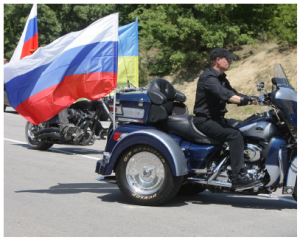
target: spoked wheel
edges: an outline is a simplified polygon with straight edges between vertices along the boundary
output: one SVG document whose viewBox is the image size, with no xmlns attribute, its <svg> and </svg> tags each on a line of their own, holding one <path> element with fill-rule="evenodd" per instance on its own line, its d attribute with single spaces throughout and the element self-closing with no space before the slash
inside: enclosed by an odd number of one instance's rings
<svg viewBox="0 0 300 240">
<path fill-rule="evenodd" d="M 137 145 L 127 150 L 118 163 L 116 171 L 116 179 L 121 192 L 125 195 L 128 200 L 135 204 L 142 205 L 159 205 L 164 203 L 176 195 L 182 183 L 183 177 L 176 177 L 172 175 L 170 168 L 164 156 L 156 149 L 150 146 L 144 145 Z"/>
<path fill-rule="evenodd" d="M 32 147 L 30 148 L 32 148 L 36 150 L 46 150 L 50 148 L 53 144 L 49 143 L 45 143 L 40 140 L 34 138 L 33 132 L 36 132 L 42 129 L 43 128 L 42 124 L 36 125 L 33 124 L 29 122 L 27 122 L 25 129 L 25 135 L 27 143 Z"/>
</svg>

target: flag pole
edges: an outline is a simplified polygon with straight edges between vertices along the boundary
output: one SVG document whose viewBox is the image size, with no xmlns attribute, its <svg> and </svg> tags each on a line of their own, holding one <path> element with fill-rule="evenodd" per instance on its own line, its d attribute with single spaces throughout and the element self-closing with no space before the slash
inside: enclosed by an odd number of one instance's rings
<svg viewBox="0 0 300 240">
<path fill-rule="evenodd" d="M 113 106 L 113 131 L 115 131 L 116 127 L 116 116 L 115 112 L 116 106 L 116 87 L 114 90 Z"/>
</svg>

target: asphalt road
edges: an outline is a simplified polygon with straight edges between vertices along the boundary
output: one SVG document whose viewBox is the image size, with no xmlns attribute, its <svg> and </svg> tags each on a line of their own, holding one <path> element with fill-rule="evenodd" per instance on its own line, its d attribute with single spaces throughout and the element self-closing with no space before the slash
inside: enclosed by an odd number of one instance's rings
<svg viewBox="0 0 300 240">
<path fill-rule="evenodd" d="M 47 151 L 37 151 L 30 149 L 26 142 L 24 133 L 26 121 L 11 108 L 7 108 L 4 116 L 4 237 L 186 237 L 297 237 L 297 204 L 290 195 L 282 195 L 280 189 L 271 196 L 266 195 L 250 196 L 230 194 L 214 194 L 206 191 L 196 196 L 177 196 L 163 206 L 153 207 L 138 206 L 130 204 L 120 192 L 117 185 L 99 182 L 97 178 L 101 177 L 94 172 L 97 159 L 101 158 L 104 147 L 105 141 L 97 141 L 93 146 L 85 147 L 78 147 L 55 145 Z"/>
</svg>

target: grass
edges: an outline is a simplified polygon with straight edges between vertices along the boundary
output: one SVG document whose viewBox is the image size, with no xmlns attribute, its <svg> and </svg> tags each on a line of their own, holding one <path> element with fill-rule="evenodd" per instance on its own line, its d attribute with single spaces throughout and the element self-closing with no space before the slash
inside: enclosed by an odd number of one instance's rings
<svg viewBox="0 0 300 240">
<path fill-rule="evenodd" d="M 226 117 L 227 118 L 231 118 L 239 120 L 243 120 L 252 115 L 255 113 L 261 113 L 270 109 L 270 107 L 255 105 L 245 106 L 237 107 L 236 105 L 232 104 L 228 105 L 227 106 L 228 114 L 227 112 Z"/>
</svg>

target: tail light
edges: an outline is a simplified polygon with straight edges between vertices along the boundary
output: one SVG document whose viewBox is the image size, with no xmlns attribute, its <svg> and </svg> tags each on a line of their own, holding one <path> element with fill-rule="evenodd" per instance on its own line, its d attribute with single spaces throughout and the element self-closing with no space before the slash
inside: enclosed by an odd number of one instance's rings
<svg viewBox="0 0 300 240">
<path fill-rule="evenodd" d="M 115 110 L 116 115 L 123 115 L 123 113 L 122 106 L 117 106 L 116 105 Z M 114 107 L 113 109 L 113 105 L 108 106 L 110 107 L 110 112 L 113 113 Z"/>
<path fill-rule="evenodd" d="M 123 133 L 121 132 L 115 132 L 113 136 L 113 139 L 116 141 L 118 141 L 121 136 Z"/>
</svg>

